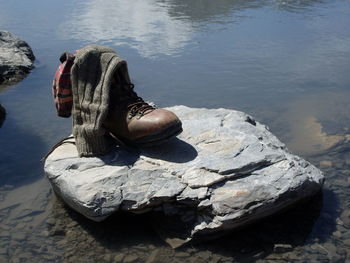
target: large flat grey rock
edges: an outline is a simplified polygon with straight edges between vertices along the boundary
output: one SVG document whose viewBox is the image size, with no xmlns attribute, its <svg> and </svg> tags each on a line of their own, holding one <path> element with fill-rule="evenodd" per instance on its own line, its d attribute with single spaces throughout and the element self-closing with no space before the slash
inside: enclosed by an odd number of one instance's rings
<svg viewBox="0 0 350 263">
<path fill-rule="evenodd" d="M 324 179 L 322 172 L 310 163 L 295 155 L 291 154 L 281 142 L 264 126 L 245 113 L 226 109 L 196 109 L 183 106 L 176 106 L 169 109 L 176 113 L 183 122 L 183 133 L 164 144 L 150 148 L 142 149 L 138 152 L 129 152 L 117 147 L 112 153 L 101 157 L 79 158 L 74 144 L 66 142 L 50 154 L 45 163 L 45 172 L 55 192 L 71 207 L 92 220 L 101 221 L 116 211 L 121 210 L 137 213 L 144 213 L 150 211 L 157 211 L 168 216 L 177 216 L 189 226 L 185 242 L 196 236 L 218 233 L 244 225 L 277 212 L 307 197 L 314 195 L 322 186 Z"/>
<path fill-rule="evenodd" d="M 27 43 L 11 33 L 7 31 L 0 30 L 0 84 L 3 82 L 15 82 L 23 78 L 33 67 L 33 62 L 35 58 L 31 48 Z"/>
</svg>

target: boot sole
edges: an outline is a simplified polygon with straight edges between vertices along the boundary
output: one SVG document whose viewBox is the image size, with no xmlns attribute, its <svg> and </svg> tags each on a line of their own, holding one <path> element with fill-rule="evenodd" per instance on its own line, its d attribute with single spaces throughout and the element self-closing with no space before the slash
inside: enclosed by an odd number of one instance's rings
<svg viewBox="0 0 350 263">
<path fill-rule="evenodd" d="M 120 140 L 123 144 L 136 147 L 149 147 L 161 144 L 167 141 L 173 137 L 178 135 L 183 131 L 181 122 L 179 122 L 174 125 L 159 133 L 143 137 L 139 139 L 134 140 L 130 140 L 113 134 L 113 137 L 119 141 Z"/>
<path fill-rule="evenodd" d="M 161 144 L 167 141 L 173 137 L 178 135 L 183 131 L 181 122 L 179 122 L 174 125 L 168 128 L 160 133 L 144 137 L 136 140 L 132 142 L 134 144 L 138 146 L 144 147 L 148 147 Z"/>
</svg>

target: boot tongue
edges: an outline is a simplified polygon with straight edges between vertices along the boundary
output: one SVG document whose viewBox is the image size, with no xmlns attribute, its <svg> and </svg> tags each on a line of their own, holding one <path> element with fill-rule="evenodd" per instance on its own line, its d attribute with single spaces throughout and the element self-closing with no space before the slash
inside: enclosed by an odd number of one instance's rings
<svg viewBox="0 0 350 263">
<path fill-rule="evenodd" d="M 126 84 L 122 86 L 120 99 L 124 109 L 126 109 L 128 118 L 130 119 L 137 115 L 138 120 L 140 118 L 144 115 L 154 110 L 155 108 L 147 103 L 140 97 L 137 94 L 133 89 L 134 89 L 134 85 L 132 84 Z"/>
<path fill-rule="evenodd" d="M 140 118 L 144 115 L 154 110 L 155 108 L 147 103 L 140 97 L 137 94 L 134 90 L 134 84 L 126 82 L 124 78 L 120 75 L 119 71 L 114 77 L 112 84 L 113 85 L 112 92 L 112 101 L 117 102 L 115 106 L 122 111 L 127 113 L 128 118 L 130 119 L 137 115 L 138 118 Z"/>
</svg>

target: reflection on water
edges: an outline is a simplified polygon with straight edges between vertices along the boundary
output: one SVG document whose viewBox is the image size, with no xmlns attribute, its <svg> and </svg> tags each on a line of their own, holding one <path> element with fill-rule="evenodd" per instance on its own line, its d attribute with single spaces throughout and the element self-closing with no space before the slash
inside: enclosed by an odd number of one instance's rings
<svg viewBox="0 0 350 263">
<path fill-rule="evenodd" d="M 161 54 L 172 55 L 179 53 L 186 45 L 190 44 L 194 37 L 200 22 L 204 22 L 231 23 L 238 20 L 239 16 L 238 12 L 247 9 L 257 8 L 272 4 L 279 9 L 289 11 L 300 11 L 305 12 L 314 5 L 322 3 L 322 0 L 295 1 L 293 0 L 276 0 L 272 1 L 266 0 L 261 1 L 253 0 L 222 0 L 218 1 L 202 0 L 195 0 L 191 1 L 181 0 L 138 0 L 134 1 L 118 0 L 107 0 L 102 2 L 98 0 L 90 0 L 82 2 L 76 2 L 69 14 L 68 21 L 62 23 L 58 32 L 59 38 L 70 39 L 76 39 L 87 42 L 97 42 L 109 45 L 115 45 L 119 46 L 126 45 L 136 49 L 143 57 L 150 57 Z M 226 15 L 230 18 L 227 20 L 223 19 Z M 233 15 L 237 13 L 236 17 Z"/>
<path fill-rule="evenodd" d="M 222 18 L 225 16 L 233 17 L 236 12 L 249 8 L 257 8 L 266 5 L 268 1 L 264 0 L 260 1 L 254 0 L 220 0 L 216 1 L 204 0 L 196 0 L 192 1 L 180 0 L 165 0 L 161 1 L 158 1 L 166 4 L 168 8 L 168 12 L 171 16 L 175 18 L 179 17 L 183 17 L 193 22 L 203 22 L 207 21 L 211 23 L 216 22 L 224 22 Z"/>
<path fill-rule="evenodd" d="M 290 145 L 290 149 L 295 152 L 299 152 L 300 154 L 309 155 L 326 151 L 327 150 L 346 140 L 346 136 L 338 135 L 329 135 L 323 131 L 323 128 L 321 124 L 315 117 L 311 116 L 304 116 L 292 124 L 290 133 L 294 137 L 287 143 Z M 296 126 L 296 122 L 298 125 Z"/>
<path fill-rule="evenodd" d="M 150 57 L 161 54 L 169 55 L 173 55 L 181 51 L 186 45 L 190 44 L 197 27 L 193 22 L 213 21 L 217 17 L 225 15 L 232 16 L 232 12 L 236 12 L 243 9 L 262 6 L 263 4 L 256 0 L 242 1 L 223 0 L 213 2 L 208 0 L 204 1 L 162 0 L 137 0 L 132 2 L 123 0 L 112 0 L 104 1 L 102 5 L 100 0 L 90 0 L 79 4 L 76 8 L 79 11 L 73 11 L 69 16 L 69 20 L 60 26 L 59 35 L 64 38 L 70 38 L 77 39 L 89 42 L 97 42 L 115 45 L 127 45 L 136 49 L 143 57 Z"/>
<path fill-rule="evenodd" d="M 287 145 L 292 152 L 306 156 L 311 156 L 325 153 L 335 149 L 340 152 L 350 146 L 350 117 L 348 113 L 350 112 L 350 106 L 349 102 L 350 94 L 349 90 L 340 92 L 323 92 L 302 97 L 288 104 L 286 110 L 278 113 L 280 118 L 271 113 L 269 114 L 275 117 L 275 120 L 270 122 L 272 128 Z"/>
<path fill-rule="evenodd" d="M 92 42 L 98 42 L 106 44 L 129 45 L 137 50 L 142 56 L 149 57 L 158 54 L 164 54 L 168 55 L 173 54 L 179 49 L 185 46 L 191 39 L 193 32 L 192 26 L 190 22 L 180 17 L 172 18 L 167 11 L 167 6 L 159 3 L 155 0 L 137 0 L 133 1 L 117 0 L 109 0 L 102 3 L 98 0 L 90 0 L 78 5 L 78 11 L 70 13 L 70 20 L 62 25 L 58 34 L 65 38 L 74 38 L 85 41 Z"/>
<path fill-rule="evenodd" d="M 313 7 L 318 4 L 325 2 L 324 0 L 274 0 L 279 9 L 286 10 L 290 12 L 305 12 L 306 10 L 311 11 L 312 11 L 312 7 Z"/>
<path fill-rule="evenodd" d="M 46 148 L 40 137 L 36 134 L 21 127 L 14 121 L 11 115 L 14 112 L 8 111 L 5 122 L 3 124 L 0 130 L 0 186 L 7 184 L 16 185 L 20 185 L 31 182 L 31 181 L 39 176 L 42 172 L 40 161 L 46 150 Z"/>
</svg>

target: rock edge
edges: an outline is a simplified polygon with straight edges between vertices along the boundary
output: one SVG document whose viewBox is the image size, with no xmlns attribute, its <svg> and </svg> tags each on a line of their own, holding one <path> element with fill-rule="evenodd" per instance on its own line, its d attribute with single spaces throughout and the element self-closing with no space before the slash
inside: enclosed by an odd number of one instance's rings
<svg viewBox="0 0 350 263">
<path fill-rule="evenodd" d="M 33 63 L 35 59 L 35 57 L 31 48 L 26 42 L 22 40 L 18 37 L 11 33 L 7 31 L 0 30 L 0 84 L 11 84 L 20 80 L 24 78 L 26 74 L 28 74 L 34 67 Z"/>
</svg>

